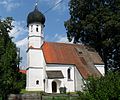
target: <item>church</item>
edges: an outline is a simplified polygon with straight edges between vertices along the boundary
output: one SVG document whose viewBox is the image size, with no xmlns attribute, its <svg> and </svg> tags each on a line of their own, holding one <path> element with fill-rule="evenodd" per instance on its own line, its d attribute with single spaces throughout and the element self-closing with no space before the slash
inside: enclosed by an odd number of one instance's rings
<svg viewBox="0 0 120 100">
<path fill-rule="evenodd" d="M 92 48 L 83 44 L 78 44 L 62 43 L 50 42 L 44 41 L 44 37 L 43 30 L 45 26 L 45 16 L 38 10 L 37 5 L 36 5 L 34 10 L 28 14 L 27 19 L 27 25 L 29 33 L 28 36 L 28 40 L 27 59 L 27 64 L 26 83 L 26 90 L 29 91 L 43 91 L 47 93 L 60 93 L 60 89 L 64 88 L 67 92 L 83 91 L 82 90 L 84 86 L 85 82 L 85 81 L 89 76 L 98 77 L 104 76 L 105 73 L 104 68 L 104 64 L 101 58 L 97 52 Z"/>
</svg>

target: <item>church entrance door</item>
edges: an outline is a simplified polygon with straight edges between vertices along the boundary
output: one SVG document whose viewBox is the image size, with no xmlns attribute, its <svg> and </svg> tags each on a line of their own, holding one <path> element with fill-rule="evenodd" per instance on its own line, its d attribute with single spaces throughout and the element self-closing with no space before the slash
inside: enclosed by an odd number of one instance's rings
<svg viewBox="0 0 120 100">
<path fill-rule="evenodd" d="M 57 92 L 57 84 L 54 80 L 52 83 L 52 92 L 55 93 Z"/>
</svg>

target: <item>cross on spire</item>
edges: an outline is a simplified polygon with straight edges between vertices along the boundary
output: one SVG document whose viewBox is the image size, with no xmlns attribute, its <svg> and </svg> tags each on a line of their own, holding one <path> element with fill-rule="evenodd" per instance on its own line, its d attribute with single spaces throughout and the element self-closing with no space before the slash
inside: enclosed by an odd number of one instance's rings
<svg viewBox="0 0 120 100">
<path fill-rule="evenodd" d="M 38 9 L 38 6 L 37 8 L 39 0 L 36 0 L 35 7 L 35 9 Z"/>
</svg>

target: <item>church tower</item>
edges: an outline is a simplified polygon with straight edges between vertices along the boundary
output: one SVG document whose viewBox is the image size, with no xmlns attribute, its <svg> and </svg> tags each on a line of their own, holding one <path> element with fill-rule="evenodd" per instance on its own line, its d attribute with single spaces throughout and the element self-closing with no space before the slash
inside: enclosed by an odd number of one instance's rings
<svg viewBox="0 0 120 100">
<path fill-rule="evenodd" d="M 44 42 L 44 38 L 43 31 L 45 20 L 45 16 L 38 10 L 37 5 L 36 3 L 35 9 L 31 12 L 28 14 L 27 21 L 27 25 L 29 32 L 28 38 L 28 42 L 27 59 L 28 66 L 27 71 L 27 75 L 26 90 L 29 91 L 43 91 L 44 89 L 44 67 L 45 63 L 42 50 L 41 48 Z"/>
</svg>

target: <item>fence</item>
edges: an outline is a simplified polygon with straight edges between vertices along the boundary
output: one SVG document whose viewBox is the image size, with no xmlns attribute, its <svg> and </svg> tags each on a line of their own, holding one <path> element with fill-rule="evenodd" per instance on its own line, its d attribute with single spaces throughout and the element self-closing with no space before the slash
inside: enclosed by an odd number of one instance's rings
<svg viewBox="0 0 120 100">
<path fill-rule="evenodd" d="M 75 94 L 74 95 L 64 94 L 43 94 L 34 93 L 30 94 L 17 94 L 19 95 L 11 94 L 8 98 L 8 100 L 79 100 L 79 96 Z"/>
</svg>

